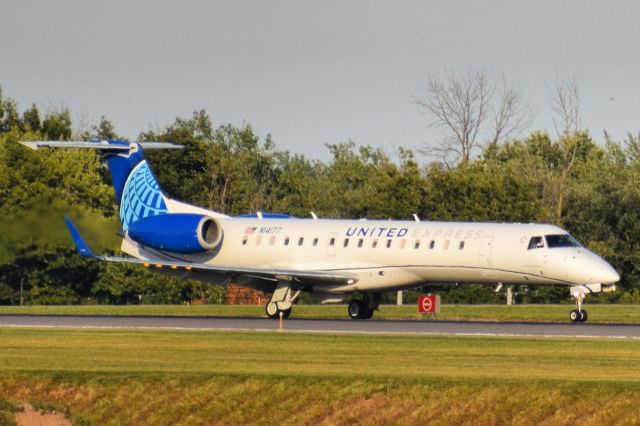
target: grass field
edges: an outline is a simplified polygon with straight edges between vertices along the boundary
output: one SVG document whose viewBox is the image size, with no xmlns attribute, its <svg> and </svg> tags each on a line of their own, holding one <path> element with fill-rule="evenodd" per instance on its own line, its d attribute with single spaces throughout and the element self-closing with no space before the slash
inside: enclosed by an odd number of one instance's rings
<svg viewBox="0 0 640 426">
<path fill-rule="evenodd" d="M 384 305 L 374 314 L 374 319 L 417 319 L 461 320 L 468 319 L 495 321 L 537 321 L 566 322 L 573 305 L 443 305 L 440 314 L 436 316 L 419 314 L 415 305 L 396 306 L 392 305 Z M 264 307 L 260 306 L 224 305 L 137 305 L 121 306 L 86 305 L 82 306 L 8 306 L 0 307 L 0 314 L 38 314 L 61 315 L 151 315 L 176 316 L 265 316 Z M 584 305 L 589 315 L 589 322 L 614 323 L 640 323 L 640 305 L 595 305 Z M 347 318 L 346 305 L 294 305 L 291 318 Z"/>
<path fill-rule="evenodd" d="M 20 329 L 0 328 L 0 418 L 10 418 L 13 410 L 24 402 L 66 413 L 77 424 L 89 424 L 474 424 L 569 425 L 640 424 L 640 340 L 615 340 L 345 335 L 317 335 L 262 332 L 204 332 Z"/>
</svg>

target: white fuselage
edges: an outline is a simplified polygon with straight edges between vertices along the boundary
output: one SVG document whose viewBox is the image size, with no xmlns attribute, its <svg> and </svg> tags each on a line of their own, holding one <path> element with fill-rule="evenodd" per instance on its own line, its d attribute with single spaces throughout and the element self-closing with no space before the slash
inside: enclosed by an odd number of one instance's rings
<svg viewBox="0 0 640 426">
<path fill-rule="evenodd" d="M 420 286 L 429 283 L 500 283 L 542 285 L 567 285 L 603 284 L 616 282 L 620 277 L 609 264 L 598 256 L 581 246 L 548 248 L 546 242 L 540 247 L 530 248 L 531 238 L 552 235 L 567 235 L 566 231 L 551 225 L 456 222 L 428 222 L 406 221 L 283 219 L 238 218 L 217 217 L 224 234 L 220 247 L 213 252 L 187 255 L 172 255 L 173 258 L 214 265 L 227 265 L 307 271 L 325 271 L 351 273 L 358 276 L 358 281 L 352 284 L 314 286 L 314 291 L 341 292 L 380 292 Z M 123 250 L 129 254 L 143 259 L 147 257 L 144 250 L 131 242 L 124 241 Z"/>
</svg>

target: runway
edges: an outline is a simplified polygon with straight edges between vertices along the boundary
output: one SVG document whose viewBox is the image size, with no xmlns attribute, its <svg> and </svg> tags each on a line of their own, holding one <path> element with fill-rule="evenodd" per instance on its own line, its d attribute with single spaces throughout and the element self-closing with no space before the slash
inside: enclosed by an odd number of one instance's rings
<svg viewBox="0 0 640 426">
<path fill-rule="evenodd" d="M 283 331 L 309 333 L 403 334 L 424 335 L 531 337 L 592 338 L 621 338 L 640 339 L 640 324 L 596 324 L 502 322 L 410 320 L 402 321 L 369 320 L 365 321 L 343 320 L 297 319 L 293 318 L 283 321 Z M 128 329 L 189 330 L 266 331 L 279 331 L 279 322 L 263 318 L 215 317 L 99 316 L 0 315 L 0 327 L 47 327 L 70 328 Z"/>
</svg>

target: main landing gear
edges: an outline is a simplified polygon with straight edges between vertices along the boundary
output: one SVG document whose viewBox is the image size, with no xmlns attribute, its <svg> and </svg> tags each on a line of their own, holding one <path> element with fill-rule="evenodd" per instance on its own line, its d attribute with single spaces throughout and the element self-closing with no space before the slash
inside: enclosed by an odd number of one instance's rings
<svg viewBox="0 0 640 426">
<path fill-rule="evenodd" d="M 266 313 L 269 318 L 274 319 L 278 319 L 281 314 L 284 319 L 288 318 L 291 313 L 291 307 L 293 302 L 300 294 L 302 290 L 302 286 L 296 284 L 290 281 L 279 281 L 277 286 L 269 302 L 266 306 Z"/>
<path fill-rule="evenodd" d="M 570 313 L 570 320 L 575 323 L 579 322 L 583 323 L 583 322 L 587 321 L 588 315 L 586 310 L 582 309 L 582 305 L 585 298 L 585 293 L 577 293 L 573 295 L 576 302 L 577 309 L 572 310 Z"/>
<path fill-rule="evenodd" d="M 374 312 L 379 306 L 379 296 L 375 295 L 372 297 L 369 295 L 365 294 L 361 300 L 354 300 L 349 303 L 348 308 L 348 314 L 350 318 L 356 320 L 369 319 L 373 316 Z"/>
</svg>

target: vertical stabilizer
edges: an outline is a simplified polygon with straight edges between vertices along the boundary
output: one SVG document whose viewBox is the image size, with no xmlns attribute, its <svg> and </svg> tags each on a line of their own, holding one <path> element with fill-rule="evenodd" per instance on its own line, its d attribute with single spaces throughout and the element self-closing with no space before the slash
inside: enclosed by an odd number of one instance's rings
<svg viewBox="0 0 640 426">
<path fill-rule="evenodd" d="M 155 142 L 146 142 L 132 143 L 125 141 L 107 140 L 99 141 L 33 141 L 21 142 L 26 146 L 33 149 L 50 148 L 73 148 L 98 150 L 105 159 L 110 171 L 123 230 L 127 231 L 131 223 L 146 217 L 167 214 L 167 201 L 157 180 L 144 158 L 142 148 L 161 149 L 181 149 L 182 146 L 169 143 Z"/>
<path fill-rule="evenodd" d="M 123 228 L 126 232 L 130 224 L 142 218 L 164 214 L 168 212 L 164 196 L 158 182 L 143 155 L 142 150 L 139 144 L 132 144 L 129 151 L 105 156 L 111 174 L 116 198 L 119 208 L 119 214 Z"/>
</svg>

